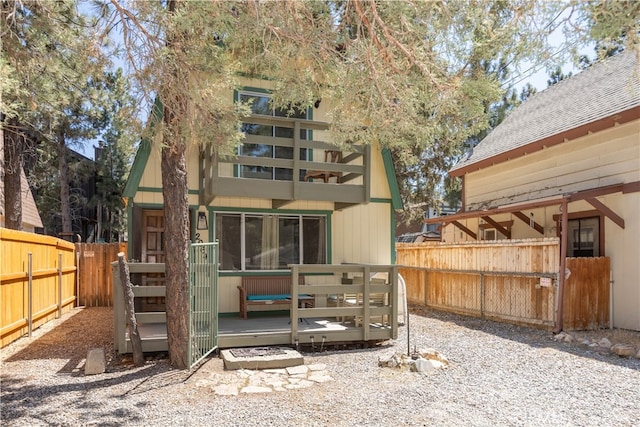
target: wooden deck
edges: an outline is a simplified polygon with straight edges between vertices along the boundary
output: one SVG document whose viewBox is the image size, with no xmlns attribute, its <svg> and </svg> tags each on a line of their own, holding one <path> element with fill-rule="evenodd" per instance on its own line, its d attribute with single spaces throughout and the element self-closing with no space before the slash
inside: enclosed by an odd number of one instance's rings
<svg viewBox="0 0 640 427">
<path fill-rule="evenodd" d="M 288 346 L 321 344 L 325 345 L 382 341 L 398 338 L 398 289 L 397 266 L 341 265 L 319 265 L 309 266 L 293 265 L 292 270 L 292 302 L 290 315 L 263 315 L 242 319 L 238 317 L 218 317 L 218 348 L 282 345 Z M 165 312 L 136 313 L 144 352 L 167 351 L 166 318 Z M 370 278 L 373 272 L 386 272 L 390 278 L 388 283 L 379 283 L 372 279 L 346 285 L 333 283 L 305 285 L 303 291 L 298 284 L 298 275 L 315 272 L 331 272 L 338 275 L 355 272 L 362 278 Z M 356 304 L 341 304 L 337 306 L 306 308 L 298 307 L 298 294 L 329 295 L 343 294 L 346 298 L 347 293 L 355 293 L 361 296 Z M 124 308 L 117 302 L 123 299 L 122 295 L 117 295 L 114 311 L 114 342 L 119 353 L 129 353 L 133 350 L 125 331 Z M 164 286 L 134 286 L 135 297 L 164 296 Z M 131 273 L 146 272 L 156 273 L 164 271 L 164 264 L 152 264 L 134 263 L 129 265 Z M 374 303 L 371 297 L 380 294 L 388 295 L 384 304 Z M 116 295 L 121 293 L 119 277 L 114 275 L 114 290 Z"/>
<path fill-rule="evenodd" d="M 261 317 L 245 319 L 238 317 L 219 319 L 218 348 L 223 349 L 228 348 L 279 345 L 285 346 L 308 345 L 332 345 L 346 343 L 372 341 L 381 341 L 390 338 L 391 326 L 375 323 L 369 324 L 368 339 L 365 339 L 365 332 L 363 327 L 355 325 L 353 321 L 340 322 L 333 318 L 309 318 L 298 322 L 296 338 L 292 338 L 292 329 L 289 317 L 285 316 Z M 143 352 L 167 351 L 166 323 L 143 323 L 138 325 L 143 345 Z M 126 338 L 126 353 L 132 351 L 130 341 Z"/>
</svg>

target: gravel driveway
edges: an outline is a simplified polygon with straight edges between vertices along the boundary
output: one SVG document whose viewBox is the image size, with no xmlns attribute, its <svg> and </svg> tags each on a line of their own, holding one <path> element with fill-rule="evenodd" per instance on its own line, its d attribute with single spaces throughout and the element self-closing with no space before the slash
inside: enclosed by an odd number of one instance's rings
<svg viewBox="0 0 640 427">
<path fill-rule="evenodd" d="M 596 426 L 640 426 L 640 359 L 605 354 L 581 344 L 557 342 L 549 332 L 414 308 L 410 318 L 410 347 L 435 349 L 449 360 L 448 368 L 424 374 L 377 366 L 379 356 L 407 352 L 407 327 L 401 327 L 398 340 L 373 349 L 305 354 L 305 364 L 325 364 L 332 380 L 303 389 L 264 394 L 216 395 L 209 388 L 196 385 L 197 372 L 171 370 L 163 357 L 150 358 L 144 367 L 134 368 L 113 353 L 111 308 L 76 309 L 35 331 L 34 337 L 21 339 L 2 350 L 1 385 L 1 425 L 6 426 L 61 425 L 167 425 L 248 426 L 254 425 L 345 426 L 413 426 L 436 425 L 490 426 L 503 425 L 536 426 L 555 425 Z M 106 374 L 83 376 L 83 364 L 87 349 L 103 346 L 107 352 L 109 365 Z M 624 336 L 640 343 L 640 334 L 633 332 Z"/>
</svg>

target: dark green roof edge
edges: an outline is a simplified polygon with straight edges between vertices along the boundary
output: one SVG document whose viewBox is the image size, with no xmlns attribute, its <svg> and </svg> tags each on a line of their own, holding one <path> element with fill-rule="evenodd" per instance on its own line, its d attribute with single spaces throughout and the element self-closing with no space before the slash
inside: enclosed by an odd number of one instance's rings
<svg viewBox="0 0 640 427">
<path fill-rule="evenodd" d="M 392 206 L 394 210 L 403 210 L 403 204 L 402 200 L 400 196 L 400 192 L 395 170 L 395 168 L 392 157 L 391 152 L 389 148 L 383 148 L 381 151 L 385 168 L 387 179 L 391 194 L 392 198 Z"/>
<path fill-rule="evenodd" d="M 134 197 L 137 191 L 151 151 L 151 139 L 150 135 L 155 127 L 163 118 L 163 107 L 159 98 L 156 98 L 153 106 L 149 124 L 149 131 L 147 136 L 143 137 L 137 150 L 129 176 L 123 192 L 123 197 Z"/>
</svg>

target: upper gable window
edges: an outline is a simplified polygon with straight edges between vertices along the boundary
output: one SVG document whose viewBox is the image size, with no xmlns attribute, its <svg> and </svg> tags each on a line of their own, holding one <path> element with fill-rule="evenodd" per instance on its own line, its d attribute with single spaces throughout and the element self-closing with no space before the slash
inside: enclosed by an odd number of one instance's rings
<svg viewBox="0 0 640 427">
<path fill-rule="evenodd" d="M 240 91 L 236 100 L 250 103 L 252 113 L 269 116 L 307 119 L 307 112 L 303 110 L 296 110 L 292 113 L 288 111 L 271 107 L 270 97 L 266 94 L 248 91 Z M 245 142 L 239 146 L 239 155 L 280 159 L 293 159 L 293 148 L 274 145 L 250 143 Z M 273 180 L 286 180 L 291 181 L 293 177 L 292 169 L 264 166 L 240 165 L 239 172 L 239 177 Z M 281 127 L 249 123 L 243 123 L 241 130 L 248 135 L 255 135 L 264 137 L 283 138 L 293 138 L 293 129 Z M 307 149 L 300 149 L 300 160 L 307 160 Z M 300 139 L 308 139 L 308 130 L 300 129 Z M 300 171 L 302 180 L 306 171 Z"/>
</svg>

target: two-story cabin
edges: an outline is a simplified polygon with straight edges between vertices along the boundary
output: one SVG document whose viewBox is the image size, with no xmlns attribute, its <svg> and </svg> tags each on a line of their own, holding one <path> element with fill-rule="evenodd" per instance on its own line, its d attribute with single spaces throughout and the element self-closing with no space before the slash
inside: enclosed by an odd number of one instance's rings
<svg viewBox="0 0 640 427">
<path fill-rule="evenodd" d="M 202 149 L 194 145 L 188 149 L 188 197 L 191 208 L 191 240 L 195 242 L 219 242 L 218 309 L 221 317 L 238 317 L 242 310 L 238 288 L 245 278 L 291 275 L 290 265 L 320 266 L 371 265 L 390 265 L 394 263 L 394 217 L 401 204 L 391 155 L 374 141 L 365 145 L 342 145 L 340 149 L 329 140 L 329 99 L 291 117 L 270 105 L 268 83 L 263 80 L 248 80 L 245 88 L 229 94 L 230 100 L 252 101 L 252 115 L 241 125 L 246 137 L 237 148 L 235 155 L 216 157 L 211 149 Z M 164 226 L 160 158 L 160 136 L 155 139 L 142 139 L 124 194 L 128 201 L 129 247 L 128 257 L 146 263 L 164 263 Z M 255 311 L 274 312 L 290 309 L 275 299 L 274 303 L 253 307 L 248 316 L 256 317 Z M 305 276 L 305 284 L 327 283 L 327 270 Z M 325 295 L 313 301 L 314 308 L 321 308 L 331 304 Z M 154 310 L 154 301 L 162 305 L 162 299 L 146 299 L 149 309 Z"/>
</svg>

